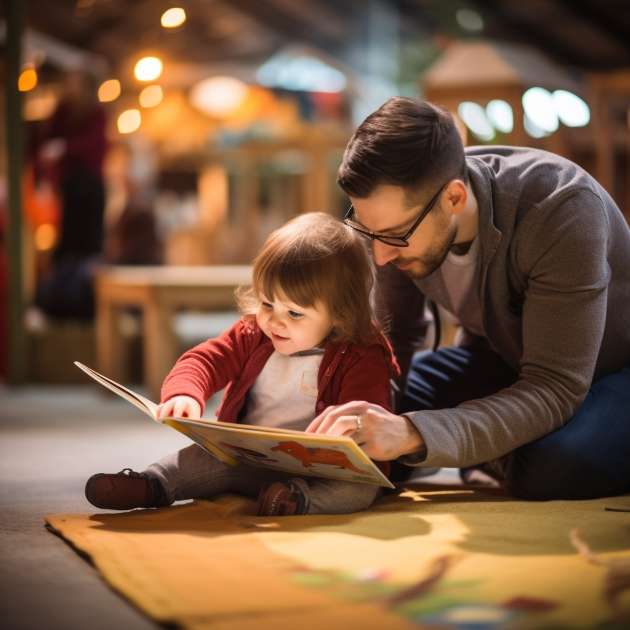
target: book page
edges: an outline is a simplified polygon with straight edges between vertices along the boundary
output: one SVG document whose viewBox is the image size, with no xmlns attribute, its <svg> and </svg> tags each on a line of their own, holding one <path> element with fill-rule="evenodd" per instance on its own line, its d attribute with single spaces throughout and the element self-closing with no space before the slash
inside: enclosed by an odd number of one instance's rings
<svg viewBox="0 0 630 630">
<path fill-rule="evenodd" d="M 288 436 L 286 431 L 279 432 L 275 429 L 251 431 L 251 426 L 213 421 L 208 422 L 186 419 L 166 418 L 164 422 L 189 437 L 212 453 L 216 450 L 231 457 L 235 462 L 250 466 L 273 469 L 299 475 L 320 477 L 378 485 L 393 488 L 392 484 L 355 442 L 350 437 L 336 437 L 293 431 Z"/>
<path fill-rule="evenodd" d="M 108 389 L 129 402 L 138 408 L 154 420 L 159 422 L 157 419 L 157 405 L 141 395 L 121 385 L 115 381 L 101 374 L 77 361 L 73 361 L 76 366 L 92 378 Z"/>
</svg>

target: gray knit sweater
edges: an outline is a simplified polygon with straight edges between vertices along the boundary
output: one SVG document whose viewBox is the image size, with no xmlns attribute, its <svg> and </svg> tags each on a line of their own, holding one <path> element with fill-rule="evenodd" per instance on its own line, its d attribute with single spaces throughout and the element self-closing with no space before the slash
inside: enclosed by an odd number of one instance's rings
<svg viewBox="0 0 630 630">
<path fill-rule="evenodd" d="M 556 429 L 570 419 L 586 395 L 593 380 L 630 364 L 630 231 L 624 217 L 608 193 L 580 167 L 557 155 L 534 149 L 497 146 L 468 148 L 466 152 L 471 184 L 479 206 L 480 265 L 479 292 L 484 326 L 490 347 L 519 373 L 515 384 L 486 398 L 469 401 L 451 409 L 406 413 L 420 432 L 428 449 L 422 466 L 467 466 L 499 458 L 509 452 Z M 423 315 L 425 296 L 439 303 L 442 286 L 439 272 L 414 282 L 391 265 L 378 269 L 376 297 L 378 314 L 391 339 L 402 369 L 406 373 L 413 350 L 423 343 L 426 326 Z"/>
</svg>

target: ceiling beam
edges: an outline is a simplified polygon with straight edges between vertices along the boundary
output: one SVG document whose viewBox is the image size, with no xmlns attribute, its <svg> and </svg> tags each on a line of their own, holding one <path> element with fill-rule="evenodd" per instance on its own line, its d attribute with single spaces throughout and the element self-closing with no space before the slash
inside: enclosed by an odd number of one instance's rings
<svg viewBox="0 0 630 630">
<path fill-rule="evenodd" d="M 588 24 L 601 34 L 615 46 L 625 52 L 625 58 L 619 59 L 619 65 L 627 65 L 630 55 L 630 29 L 626 28 L 621 20 L 614 18 L 611 14 L 606 12 L 606 3 L 598 2 L 597 8 L 590 2 L 586 0 L 559 0 L 561 4 L 567 12 L 572 14 L 583 22 Z M 615 6 L 612 11 L 616 11 Z"/>
<path fill-rule="evenodd" d="M 325 53 L 338 57 L 343 53 L 345 42 L 324 32 L 310 21 L 306 22 L 299 21 L 280 10 L 270 10 L 270 7 L 259 0 L 229 0 L 229 7 L 245 15 L 276 35 L 287 43 L 304 43 Z"/>
<path fill-rule="evenodd" d="M 547 54 L 562 65 L 573 65 L 584 66 L 584 62 L 587 58 L 578 41 L 575 46 L 568 46 L 554 35 L 554 31 L 542 20 L 537 20 L 534 12 L 529 12 L 526 20 L 521 12 L 517 17 L 510 9 L 509 4 L 501 0 L 471 0 L 483 17 L 486 24 L 490 18 L 490 27 L 483 30 L 493 39 L 516 42 L 526 45 L 532 46 Z M 495 24 L 491 25 L 494 19 Z"/>
</svg>

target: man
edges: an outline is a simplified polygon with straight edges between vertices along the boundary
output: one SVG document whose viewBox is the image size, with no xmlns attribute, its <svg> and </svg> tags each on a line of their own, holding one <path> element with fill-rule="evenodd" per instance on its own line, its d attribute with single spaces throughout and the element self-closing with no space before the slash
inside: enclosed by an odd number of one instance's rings
<svg viewBox="0 0 630 630">
<path fill-rule="evenodd" d="M 451 115 L 429 103 L 393 97 L 360 125 L 346 148 L 337 181 L 353 202 L 345 221 L 369 239 L 377 269 L 377 308 L 407 379 L 396 415 L 360 401 L 326 409 L 308 428 L 319 433 L 354 435 L 373 459 L 394 459 L 412 466 L 480 467 L 502 482 L 513 495 L 530 499 L 590 498 L 630 492 L 630 232 L 622 214 L 606 191 L 580 167 L 557 155 L 533 149 L 497 146 L 464 148 Z M 426 298 L 458 317 L 465 331 L 459 346 L 411 356 L 424 337 Z"/>
</svg>

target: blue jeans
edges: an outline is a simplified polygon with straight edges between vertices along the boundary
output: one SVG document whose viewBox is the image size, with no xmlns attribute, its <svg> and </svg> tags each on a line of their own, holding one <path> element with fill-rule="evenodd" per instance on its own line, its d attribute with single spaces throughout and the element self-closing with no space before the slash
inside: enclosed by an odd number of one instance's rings
<svg viewBox="0 0 630 630">
<path fill-rule="evenodd" d="M 564 499 L 585 499 L 630 493 L 630 365 L 620 371 L 603 377 L 592 384 L 587 396 L 572 418 L 562 427 L 543 437 L 516 449 L 506 459 L 504 486 L 511 494 L 520 498 L 535 500 Z M 466 348 L 441 348 L 435 352 L 422 352 L 414 355 L 405 390 L 398 409 L 400 413 L 425 409 L 452 408 L 465 401 L 488 396 L 513 383 L 518 375 L 502 359 L 483 344 Z"/>
</svg>

